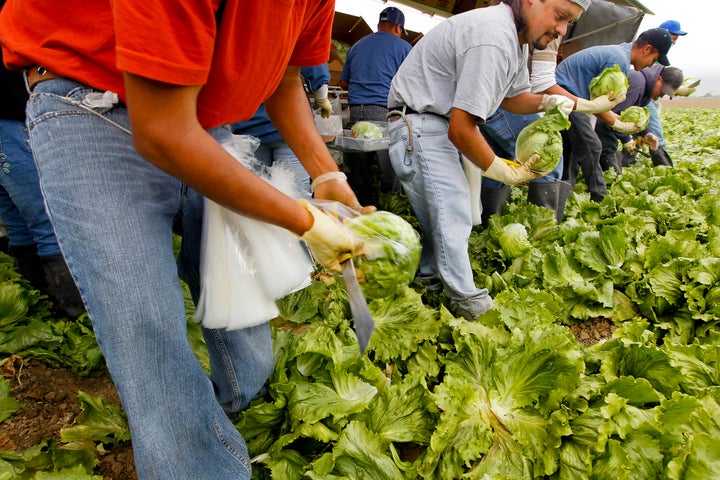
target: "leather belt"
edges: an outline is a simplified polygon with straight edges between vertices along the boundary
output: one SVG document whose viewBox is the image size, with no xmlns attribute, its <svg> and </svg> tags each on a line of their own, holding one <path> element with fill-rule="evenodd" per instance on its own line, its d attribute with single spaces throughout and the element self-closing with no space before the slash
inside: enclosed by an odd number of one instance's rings
<svg viewBox="0 0 720 480">
<path fill-rule="evenodd" d="M 423 112 L 418 112 L 407 106 L 401 105 L 399 106 L 389 107 L 389 111 L 397 110 L 399 111 L 403 111 L 406 115 L 409 114 L 418 114 Z"/>
<path fill-rule="evenodd" d="M 27 68 L 26 71 L 29 89 L 32 90 L 35 85 L 43 81 L 53 79 L 64 78 L 64 77 L 48 70 L 42 66 L 34 65 Z"/>
</svg>

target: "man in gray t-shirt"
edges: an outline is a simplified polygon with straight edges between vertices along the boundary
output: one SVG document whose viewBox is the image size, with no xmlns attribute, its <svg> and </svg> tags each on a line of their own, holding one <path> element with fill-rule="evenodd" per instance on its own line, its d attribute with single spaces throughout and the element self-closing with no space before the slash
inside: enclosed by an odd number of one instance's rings
<svg viewBox="0 0 720 480">
<path fill-rule="evenodd" d="M 391 163 L 423 228 L 423 247 L 418 279 L 440 279 L 449 301 L 449 306 L 456 316 L 474 320 L 494 305 L 486 289 L 478 289 L 475 285 L 468 255 L 468 240 L 472 225 L 470 188 L 462 167 L 461 154 L 482 170 L 484 175 L 510 185 L 517 185 L 538 177 L 531 169 L 535 158 L 523 165 L 497 157 L 476 127 L 502 106 L 512 113 L 532 113 L 559 106 L 567 113 L 575 107 L 573 100 L 557 95 L 539 95 L 531 93 L 527 66 L 529 45 L 541 50 L 558 36 L 565 35 L 569 23 L 577 19 L 590 4 L 590 0 L 504 0 L 499 5 L 472 10 L 447 19 L 428 32 L 416 45 L 402 64 L 392 82 L 388 99 L 390 109 L 389 122 Z"/>
</svg>

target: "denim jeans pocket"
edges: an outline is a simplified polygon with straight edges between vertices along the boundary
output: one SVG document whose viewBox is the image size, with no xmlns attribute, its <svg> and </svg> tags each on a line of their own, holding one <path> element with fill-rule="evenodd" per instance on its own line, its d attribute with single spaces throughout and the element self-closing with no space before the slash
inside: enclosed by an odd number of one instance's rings
<svg viewBox="0 0 720 480">
<path fill-rule="evenodd" d="M 412 156 L 408 149 L 409 137 L 410 133 L 404 120 L 397 120 L 389 124 L 389 135 L 390 139 L 388 153 L 392 167 L 401 182 L 410 182 L 415 173 Z"/>
</svg>

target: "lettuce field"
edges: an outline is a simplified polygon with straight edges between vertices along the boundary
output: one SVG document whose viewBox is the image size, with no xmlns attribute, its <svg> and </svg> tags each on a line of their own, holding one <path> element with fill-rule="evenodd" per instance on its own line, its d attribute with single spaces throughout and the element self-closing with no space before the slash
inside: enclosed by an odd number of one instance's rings
<svg viewBox="0 0 720 480">
<path fill-rule="evenodd" d="M 496 307 L 472 323 L 455 317 L 446 309 L 443 295 L 412 283 L 393 296 L 368 302 L 377 326 L 365 355 L 360 355 L 352 327 L 349 303 L 341 281 L 320 273 L 309 287 L 279 301 L 281 315 L 272 322 L 277 363 L 264 395 L 233 421 L 246 440 L 254 462 L 254 479 L 310 480 L 511 479 L 720 479 L 720 109 L 663 109 L 667 149 L 675 163 L 674 168 L 654 167 L 643 155 L 620 175 L 607 172 L 608 194 L 600 204 L 591 202 L 581 180 L 566 207 L 566 220 L 557 226 L 552 211 L 527 204 L 525 188 L 515 188 L 505 213 L 471 235 L 469 246 L 477 285 L 490 289 Z M 10 257 L 0 255 L 0 364 L 33 359 L 88 380 L 107 374 L 87 317 L 75 322 L 54 318 L 46 301 L 14 271 Z M 116 403 L 76 390 L 79 413 L 54 436 L 28 448 L 0 451 L 0 479 L 102 479 L 97 467 L 102 457 L 131 444 L 122 410 Z M 3 368 L 7 378 L 0 378 L 0 421 L 6 422 L 24 413 L 13 393 L 22 381 L 22 368 Z M 417 224 L 401 194 L 383 196 L 379 206 Z M 208 365 L 198 326 L 188 320 L 189 338 L 202 365 Z M 580 342 L 573 332 L 606 326 L 593 342 Z"/>
</svg>

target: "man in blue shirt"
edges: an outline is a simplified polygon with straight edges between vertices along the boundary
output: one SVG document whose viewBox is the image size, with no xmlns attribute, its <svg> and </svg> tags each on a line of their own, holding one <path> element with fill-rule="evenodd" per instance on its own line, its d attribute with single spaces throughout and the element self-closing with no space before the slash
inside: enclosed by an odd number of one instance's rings
<svg viewBox="0 0 720 480">
<path fill-rule="evenodd" d="M 373 121 L 386 122 L 389 89 L 393 77 L 412 47 L 409 43 L 400 37 L 407 32 L 404 28 L 405 20 L 403 12 L 395 7 L 387 7 L 379 15 L 378 31 L 361 39 L 348 51 L 339 82 L 341 88 L 348 90 L 348 103 L 350 107 L 349 121 L 351 125 L 359 121 Z M 344 158 L 348 171 L 348 181 L 363 206 L 377 203 L 374 168 L 378 169 L 380 184 L 383 191 L 398 190 L 399 184 L 390 163 L 387 149 L 375 152 L 359 153 L 345 153 Z"/>
<path fill-rule="evenodd" d="M 617 65 L 628 76 L 631 64 L 638 71 L 650 66 L 657 61 L 663 65 L 669 65 L 667 53 L 672 45 L 672 38 L 667 30 L 658 28 L 642 32 L 634 42 L 617 45 L 605 45 L 590 47 L 573 54 L 559 64 L 556 71 L 556 80 L 559 85 L 578 97 L 590 99 L 589 85 L 593 78 L 600 74 L 606 69 Z M 568 130 L 562 132 L 564 144 L 563 155 L 564 164 L 563 179 L 567 181 L 574 187 L 579 169 L 581 168 L 592 200 L 600 203 L 607 191 L 603 172 L 599 162 L 602 146 L 600 140 L 596 134 L 591 116 L 574 111 L 570 114 L 571 126 Z M 627 134 L 637 133 L 638 129 L 636 125 L 620 121 L 617 114 L 610 112 L 595 115 L 598 119 L 607 123 L 615 130 Z"/>
</svg>

